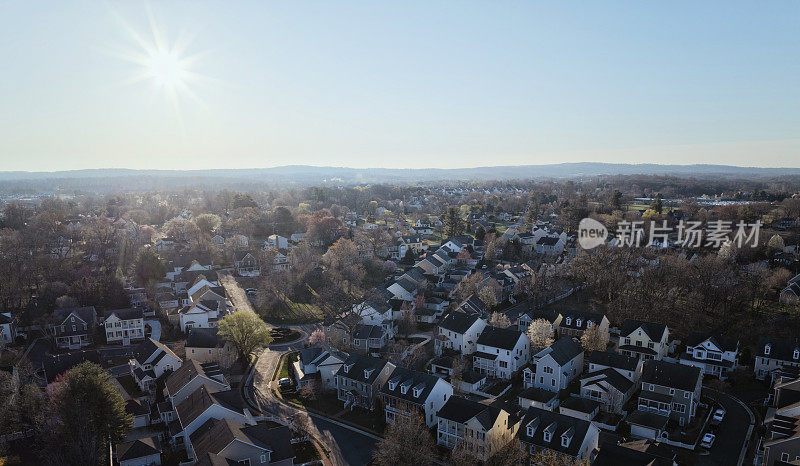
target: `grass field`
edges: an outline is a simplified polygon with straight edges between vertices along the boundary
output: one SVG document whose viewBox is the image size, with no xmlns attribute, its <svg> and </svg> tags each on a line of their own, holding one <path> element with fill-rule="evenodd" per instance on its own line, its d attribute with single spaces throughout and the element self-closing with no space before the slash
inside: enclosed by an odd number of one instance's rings
<svg viewBox="0 0 800 466">
<path fill-rule="evenodd" d="M 323 316 L 322 310 L 316 305 L 304 303 L 296 303 L 286 298 L 287 308 L 275 316 L 271 316 L 267 321 L 274 324 L 297 324 L 314 323 L 322 320 Z"/>
</svg>

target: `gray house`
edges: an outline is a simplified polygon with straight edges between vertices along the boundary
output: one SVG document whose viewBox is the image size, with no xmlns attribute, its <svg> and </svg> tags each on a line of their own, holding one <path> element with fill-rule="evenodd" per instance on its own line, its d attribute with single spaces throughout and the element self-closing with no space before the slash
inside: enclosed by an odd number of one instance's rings
<svg viewBox="0 0 800 466">
<path fill-rule="evenodd" d="M 651 414 L 676 421 L 682 426 L 690 423 L 694 417 L 699 403 L 702 384 L 702 371 L 697 367 L 687 366 L 679 364 L 656 360 L 648 360 L 644 362 L 641 380 L 641 390 L 638 401 L 638 411 Z"/>
<path fill-rule="evenodd" d="M 353 354 L 349 356 L 336 373 L 335 377 L 337 390 L 337 398 L 344 403 L 344 408 L 351 408 L 357 406 L 370 410 L 375 408 L 375 399 L 381 386 L 386 382 L 395 368 L 393 364 L 380 359 L 364 355 Z"/>
</svg>

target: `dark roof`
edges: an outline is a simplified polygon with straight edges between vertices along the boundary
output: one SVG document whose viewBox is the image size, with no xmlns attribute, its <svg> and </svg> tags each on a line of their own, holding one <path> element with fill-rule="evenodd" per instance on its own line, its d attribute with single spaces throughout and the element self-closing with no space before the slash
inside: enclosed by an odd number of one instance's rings
<svg viewBox="0 0 800 466">
<path fill-rule="evenodd" d="M 475 314 L 471 314 L 455 311 L 450 313 L 447 317 L 440 322 L 439 326 L 444 329 L 460 334 L 465 333 L 479 318 L 479 316 Z"/>
<path fill-rule="evenodd" d="M 54 325 L 61 325 L 69 315 L 74 313 L 77 316 L 87 324 L 90 325 L 96 322 L 97 316 L 94 306 L 88 306 L 84 307 L 70 308 L 61 309 L 57 309 L 53 311 L 52 321 Z"/>
<path fill-rule="evenodd" d="M 590 378 L 595 379 L 591 383 L 605 381 L 622 393 L 627 393 L 633 384 L 633 382 L 619 373 L 618 371 L 612 368 L 607 368 L 602 370 L 584 374 L 581 378 L 582 381 Z"/>
<path fill-rule="evenodd" d="M 103 315 L 104 320 L 107 319 L 113 315 L 115 315 L 122 320 L 143 319 L 144 316 L 142 308 L 126 308 L 124 309 L 118 309 L 114 310 L 104 311 Z"/>
<path fill-rule="evenodd" d="M 667 330 L 667 326 L 663 324 L 636 320 L 628 319 L 623 322 L 621 330 L 621 336 L 624 337 L 629 335 L 639 328 L 641 328 L 652 341 L 660 341 Z"/>
<path fill-rule="evenodd" d="M 543 356 L 548 354 L 561 366 L 566 364 L 581 353 L 583 351 L 580 345 L 575 342 L 572 338 L 560 338 L 550 346 L 544 349 L 538 354 L 545 353 Z"/>
<path fill-rule="evenodd" d="M 146 402 L 141 402 L 135 399 L 131 399 L 126 401 L 125 410 L 128 413 L 137 416 L 151 413 L 150 410 Z"/>
<path fill-rule="evenodd" d="M 584 413 L 590 413 L 598 409 L 602 405 L 600 402 L 576 396 L 571 396 L 561 402 L 559 406 L 568 409 Z"/>
<path fill-rule="evenodd" d="M 13 320 L 11 317 L 4 314 L 0 313 L 0 325 L 8 324 L 12 322 Z"/>
<path fill-rule="evenodd" d="M 353 334 L 353 339 L 360 339 L 381 338 L 386 334 L 385 329 L 379 325 L 374 325 L 360 324 L 355 327 Z"/>
<path fill-rule="evenodd" d="M 564 319 L 560 322 L 559 326 L 562 327 L 574 329 L 586 329 L 588 321 L 594 324 L 600 324 L 604 316 L 603 314 L 580 311 L 569 311 L 563 313 Z M 579 327 L 577 323 L 579 319 L 581 323 Z M 570 323 L 567 323 L 567 319 L 569 319 Z"/>
<path fill-rule="evenodd" d="M 545 448 L 574 457 L 578 455 L 586 434 L 590 428 L 591 422 L 534 407 L 530 407 L 525 414 L 519 428 L 518 435 L 522 442 Z M 562 435 L 572 433 L 572 438 L 567 447 L 563 447 L 561 441 Z M 532 436 L 528 436 L 527 427 L 532 421 L 537 426 Z M 548 428 L 553 434 L 550 442 L 544 442 L 544 433 Z"/>
<path fill-rule="evenodd" d="M 417 404 L 423 404 L 437 382 L 441 379 L 433 375 L 419 372 L 397 366 L 383 386 L 380 391 L 383 394 L 403 399 L 409 402 Z M 414 392 L 415 388 L 419 390 L 419 395 L 415 397 Z M 390 389 L 390 384 L 394 385 L 394 390 Z M 402 392 L 405 386 L 405 393 Z"/>
<path fill-rule="evenodd" d="M 627 466 L 673 466 L 676 453 L 664 445 L 654 444 L 648 439 L 625 444 L 605 443 L 601 446 L 592 466 L 615 466 L 623 464 Z M 649 442 L 652 447 L 638 447 L 644 442 Z"/>
<path fill-rule="evenodd" d="M 375 381 L 388 362 L 384 360 L 365 355 L 353 354 L 348 357 L 336 373 L 336 375 L 354 380 L 371 384 Z M 372 370 L 368 373 L 368 377 L 365 377 L 365 370 Z"/>
<path fill-rule="evenodd" d="M 476 342 L 479 344 L 507 350 L 513 350 L 523 333 L 520 331 L 510 327 L 508 328 L 503 328 L 491 326 L 486 326 Z"/>
<path fill-rule="evenodd" d="M 259 423 L 255 425 L 245 425 L 229 419 L 215 419 L 211 418 L 198 428 L 190 437 L 191 443 L 198 458 L 204 458 L 211 454 L 215 456 L 229 444 L 236 439 L 261 448 L 270 452 L 270 462 L 276 462 L 293 458 L 294 452 L 291 443 L 291 431 L 285 426 L 268 427 L 267 423 Z M 213 461 L 209 464 L 218 464 Z M 215 459 L 212 455 L 211 459 Z"/>
<path fill-rule="evenodd" d="M 701 374 L 700 368 L 696 367 L 656 360 L 645 360 L 641 381 L 645 383 L 650 383 L 667 387 L 680 389 L 687 391 L 694 391 Z"/>
<path fill-rule="evenodd" d="M 48 383 L 52 382 L 58 376 L 66 372 L 84 361 L 90 361 L 97 364 L 101 363 L 101 355 L 95 350 L 82 350 L 52 355 L 47 354 L 42 362 L 43 368 L 45 372 L 45 376 Z"/>
<path fill-rule="evenodd" d="M 181 366 L 167 377 L 165 384 L 170 395 L 174 395 L 176 393 L 198 375 L 210 378 L 210 377 L 206 372 L 202 364 L 195 360 L 191 359 L 187 359 Z"/>
<path fill-rule="evenodd" d="M 621 354 L 613 351 L 592 351 L 589 356 L 589 363 L 631 371 L 635 371 L 638 364 L 638 358 Z"/>
<path fill-rule="evenodd" d="M 755 356 L 766 357 L 779 360 L 796 362 L 799 360 L 794 358 L 794 350 L 800 350 L 800 339 L 796 338 L 792 339 L 788 339 L 768 337 L 759 337 L 758 346 Z M 770 350 L 769 354 L 765 354 L 765 347 L 768 343 L 770 346 Z"/>
<path fill-rule="evenodd" d="M 544 319 L 553 324 L 561 314 L 551 309 L 537 309 L 532 300 L 528 300 L 519 303 L 503 311 L 503 312 L 513 323 L 522 317 L 527 316 L 532 321 L 540 319 Z"/>
<path fill-rule="evenodd" d="M 218 337 L 218 328 L 191 328 L 184 347 L 203 348 L 215 348 L 222 345 Z"/>
<path fill-rule="evenodd" d="M 734 338 L 722 335 L 708 333 L 692 332 L 687 340 L 687 346 L 697 346 L 708 340 L 723 351 L 736 351 L 738 347 L 738 340 Z"/>
<path fill-rule="evenodd" d="M 627 416 L 626 421 L 631 424 L 639 425 L 651 428 L 663 430 L 666 426 L 669 420 L 668 416 L 637 410 L 632 412 Z"/>
<path fill-rule="evenodd" d="M 465 300 L 460 306 L 461 308 L 465 308 L 470 311 L 480 313 L 484 313 L 488 311 L 486 304 L 475 294 L 473 294 Z"/>
<path fill-rule="evenodd" d="M 235 412 L 244 413 L 244 403 L 240 396 L 236 390 L 220 391 L 215 391 L 204 386 L 201 386 L 176 406 L 176 413 L 181 424 L 184 428 L 204 412 L 211 406 L 216 404 Z"/>
<path fill-rule="evenodd" d="M 179 360 L 181 359 L 168 347 L 162 343 L 154 340 L 151 338 L 147 338 L 138 345 L 134 351 L 134 357 L 142 365 L 157 351 L 161 351 L 174 357 Z"/>
<path fill-rule="evenodd" d="M 153 437 L 148 437 L 128 442 L 120 443 L 116 445 L 116 456 L 118 461 L 131 460 L 161 453 L 160 444 L 157 438 Z"/>
<path fill-rule="evenodd" d="M 476 418 L 486 430 L 491 429 L 500 414 L 502 410 L 498 408 L 473 401 L 457 396 L 451 396 L 438 412 L 437 417 L 446 419 L 463 424 L 473 418 Z"/>
<path fill-rule="evenodd" d="M 558 392 L 552 392 L 539 388 L 534 387 L 530 387 L 520 392 L 518 396 L 521 398 L 536 401 L 542 403 L 546 403 L 552 400 L 558 396 Z"/>
</svg>

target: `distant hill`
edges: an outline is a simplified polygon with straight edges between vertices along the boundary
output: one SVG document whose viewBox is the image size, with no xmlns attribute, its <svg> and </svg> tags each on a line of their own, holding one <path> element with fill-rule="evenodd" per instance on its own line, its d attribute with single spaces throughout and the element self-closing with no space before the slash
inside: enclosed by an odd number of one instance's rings
<svg viewBox="0 0 800 466">
<path fill-rule="evenodd" d="M 604 175 L 665 175 L 703 177 L 728 177 L 732 178 L 771 177 L 786 175 L 800 175 L 800 168 L 766 168 L 700 164 L 696 165 L 623 164 L 584 162 L 541 165 L 501 166 L 446 169 L 401 169 L 326 167 L 295 165 L 266 168 L 241 169 L 172 170 L 94 169 L 47 172 L 0 172 L 0 182 L 31 180 L 118 179 L 125 178 L 150 179 L 154 178 L 178 180 L 183 184 L 190 180 L 216 183 L 237 181 L 246 183 L 263 182 L 282 184 L 315 184 L 325 182 L 336 182 L 345 184 L 391 182 L 402 183 L 442 181 L 523 179 L 530 178 L 574 178 Z"/>
</svg>

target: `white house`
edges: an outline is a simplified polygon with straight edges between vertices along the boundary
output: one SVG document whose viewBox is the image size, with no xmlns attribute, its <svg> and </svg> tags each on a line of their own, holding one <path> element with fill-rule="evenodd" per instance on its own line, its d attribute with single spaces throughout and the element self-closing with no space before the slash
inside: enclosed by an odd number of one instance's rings
<svg viewBox="0 0 800 466">
<path fill-rule="evenodd" d="M 311 375 L 318 375 L 322 386 L 323 390 L 336 390 L 336 373 L 349 356 L 348 354 L 337 350 L 323 343 L 301 350 L 299 354 L 299 358 L 297 362 L 297 369 L 304 375 L 299 377 L 300 386 L 304 384 L 304 379 Z"/>
<path fill-rule="evenodd" d="M 561 338 L 550 346 L 542 350 L 533 357 L 534 372 L 530 367 L 523 370 L 523 377 L 525 388 L 534 387 L 556 392 L 565 389 L 572 380 L 583 371 L 583 350 L 572 338 Z"/>
<path fill-rule="evenodd" d="M 647 360 L 651 359 L 660 360 L 667 355 L 669 348 L 669 330 L 666 325 L 662 324 L 628 319 L 623 322 L 619 339 L 619 353 L 627 355 L 637 357 L 643 360 Z"/>
<path fill-rule="evenodd" d="M 477 350 L 473 355 L 473 367 L 477 372 L 504 379 L 509 379 L 512 374 L 522 369 L 528 362 L 530 358 L 530 341 L 524 333 L 512 328 L 503 328 L 487 326 L 477 340 Z"/>
<path fill-rule="evenodd" d="M 226 419 L 248 425 L 256 425 L 253 418 L 237 390 L 220 391 L 203 385 L 197 389 L 175 406 L 177 422 L 169 431 L 174 444 L 185 446 L 188 455 L 193 456 L 193 451 L 189 437 L 210 419 Z"/>
<path fill-rule="evenodd" d="M 218 365 L 213 363 L 201 364 L 193 359 L 187 359 L 179 368 L 170 374 L 165 381 L 164 394 L 175 407 L 201 386 L 205 386 L 218 391 L 230 390 L 230 385 L 225 379 Z"/>
<path fill-rule="evenodd" d="M 487 325 L 486 321 L 475 314 L 469 314 L 462 312 L 454 311 L 441 321 L 438 327 L 438 333 L 435 340 L 435 350 L 437 354 L 441 354 L 443 349 L 448 349 L 456 351 L 464 355 L 469 355 L 473 353 L 477 350 L 477 342 L 478 338 Z"/>
<path fill-rule="evenodd" d="M 739 340 L 721 335 L 715 335 L 692 332 L 687 340 L 687 346 L 685 351 L 679 358 L 679 363 L 691 366 L 699 367 L 704 374 L 716 376 L 724 381 L 728 374 L 737 368 L 738 360 Z"/>
<path fill-rule="evenodd" d="M 120 342 L 125 346 L 129 345 L 132 341 L 141 340 L 145 338 L 144 316 L 142 308 L 129 308 L 107 311 L 104 312 L 104 317 L 103 324 L 107 343 L 113 343 Z"/>
<path fill-rule="evenodd" d="M 179 310 L 179 324 L 181 329 L 185 334 L 189 329 L 196 328 L 214 328 L 223 317 L 228 314 L 228 309 L 221 301 L 203 300 L 184 307 Z"/>
<path fill-rule="evenodd" d="M 589 357 L 589 371 L 581 377 L 581 387 L 580 392 L 581 396 L 601 403 L 606 411 L 618 413 L 637 389 L 642 367 L 642 361 L 637 358 L 623 355 L 613 352 L 607 352 L 593 351 Z"/>
<path fill-rule="evenodd" d="M 415 411 L 424 417 L 427 427 L 432 427 L 436 422 L 436 414 L 450 397 L 453 393 L 453 388 L 449 383 L 434 375 L 419 372 L 397 366 L 381 388 L 380 395 L 384 405 L 384 409 L 387 423 L 391 423 L 400 416 L 407 417 Z"/>
<path fill-rule="evenodd" d="M 134 358 L 129 361 L 129 370 L 142 391 L 149 392 L 154 388 L 155 380 L 162 376 L 165 372 L 177 369 L 181 364 L 181 360 L 168 346 L 149 338 L 138 345 L 134 353 Z"/>
<path fill-rule="evenodd" d="M 269 236 L 266 240 L 264 249 L 275 249 L 284 250 L 288 249 L 289 245 L 289 240 L 285 237 L 275 234 Z"/>
<path fill-rule="evenodd" d="M 520 424 L 518 436 L 523 445 L 531 456 L 541 451 L 553 452 L 558 456 L 562 455 L 579 460 L 588 460 L 594 450 L 598 448 L 599 429 L 590 421 L 569 416 L 533 407 L 529 407 Z"/>
<path fill-rule="evenodd" d="M 13 342 L 16 337 L 16 331 L 13 319 L 10 313 L 2 313 L 0 316 L 0 347 L 2 347 Z"/>
</svg>

